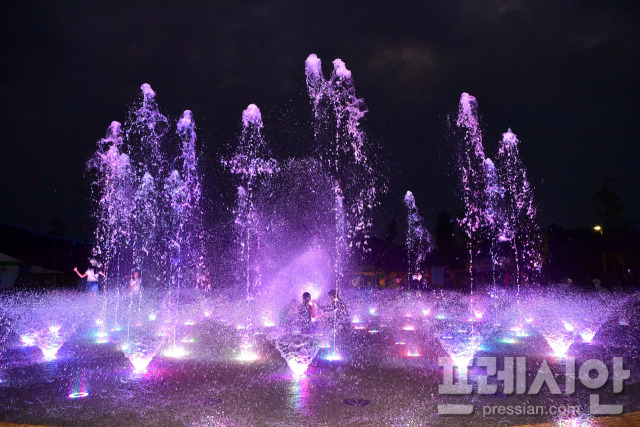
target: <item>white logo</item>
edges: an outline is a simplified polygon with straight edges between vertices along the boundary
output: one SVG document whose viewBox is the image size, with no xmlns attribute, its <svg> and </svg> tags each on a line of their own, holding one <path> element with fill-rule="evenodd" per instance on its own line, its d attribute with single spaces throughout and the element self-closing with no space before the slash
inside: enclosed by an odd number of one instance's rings
<svg viewBox="0 0 640 427">
<path fill-rule="evenodd" d="M 497 357 L 477 357 L 477 366 L 486 368 L 487 375 L 479 375 L 477 379 L 477 394 L 491 395 L 497 393 L 499 384 L 489 383 L 488 378 L 495 377 L 502 387 L 502 394 L 522 394 L 537 395 L 545 384 L 552 394 L 563 394 L 554 374 L 546 360 L 542 362 L 531 384 L 527 384 L 527 363 L 525 357 L 504 357 L 503 370 L 497 371 Z M 438 363 L 444 369 L 443 376 L 443 384 L 438 384 L 438 393 L 444 395 L 467 395 L 473 393 L 473 386 L 467 382 L 468 376 L 468 367 L 456 367 L 448 357 L 440 357 Z M 609 369 L 605 363 L 597 359 L 589 359 L 580 365 L 577 378 L 587 388 L 593 390 L 601 388 L 609 378 Z M 589 413 L 595 415 L 617 415 L 622 413 L 624 405 L 608 404 L 600 404 L 600 394 L 590 394 Z M 613 357 L 613 393 L 619 393 L 623 391 L 624 380 L 630 378 L 630 371 L 623 368 L 623 357 Z M 568 356 L 565 360 L 565 370 L 564 395 L 570 395 L 575 392 L 576 378 L 576 359 Z M 438 404 L 438 414 L 445 415 L 467 415 L 473 413 L 475 406 L 467 404 Z M 454 368 L 457 368 L 457 382 L 454 381 Z M 590 376 L 592 372 L 597 373 L 595 377 Z"/>
</svg>

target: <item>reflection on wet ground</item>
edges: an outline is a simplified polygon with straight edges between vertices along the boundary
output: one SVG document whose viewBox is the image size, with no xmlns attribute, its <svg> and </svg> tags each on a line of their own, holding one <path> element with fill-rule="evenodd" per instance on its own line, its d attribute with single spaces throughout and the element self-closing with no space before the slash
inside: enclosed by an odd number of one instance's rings
<svg viewBox="0 0 640 427">
<path fill-rule="evenodd" d="M 268 328 L 255 328 L 252 349 L 258 357 L 251 359 L 238 358 L 247 330 L 209 317 L 185 326 L 178 338 L 183 350 L 179 357 L 160 351 L 141 372 L 134 372 L 130 361 L 123 351 L 115 330 L 107 341 L 96 340 L 95 328 L 79 327 L 58 351 L 56 359 L 44 360 L 38 346 L 24 346 L 18 334 L 12 332 L 3 359 L 5 365 L 0 386 L 0 420 L 6 422 L 65 426 L 70 425 L 112 426 L 117 425 L 253 426 L 260 425 L 465 426 L 515 425 L 554 422 L 569 426 L 599 425 L 603 422 L 628 422 L 632 424 L 639 419 L 636 413 L 612 419 L 589 416 L 590 394 L 597 393 L 602 404 L 622 404 L 626 413 L 640 410 L 640 376 L 637 371 L 638 323 L 634 316 L 623 325 L 614 317 L 603 324 L 591 342 L 575 341 L 567 351 L 579 367 L 586 359 L 599 358 L 611 368 L 613 357 L 624 357 L 624 368 L 632 371 L 622 393 L 613 393 L 613 378 L 596 390 L 590 390 L 577 380 L 574 394 L 555 394 L 545 385 L 539 394 L 504 394 L 500 388 L 495 395 L 478 395 L 478 380 L 486 369 L 473 365 L 467 374 L 474 391 L 468 395 L 439 395 L 438 385 L 443 384 L 443 369 L 438 364 L 438 357 L 448 357 L 437 318 L 408 320 L 408 316 L 386 318 L 362 316 L 350 331 L 336 338 L 341 357 L 333 361 L 331 348 L 322 347 L 303 375 L 294 375 L 276 347 Z M 530 387 L 540 366 L 546 360 L 561 389 L 565 389 L 566 359 L 549 356 L 552 350 L 542 334 L 532 329 L 527 333 L 514 334 L 508 326 L 502 325 L 492 329 L 478 348 L 474 358 L 497 356 L 499 370 L 504 369 L 504 357 L 527 356 L 526 384 Z M 472 415 L 438 415 L 438 404 L 469 404 L 474 406 Z M 542 407 L 546 413 L 526 415 L 531 407 Z M 548 413 L 552 409 L 563 416 Z"/>
</svg>

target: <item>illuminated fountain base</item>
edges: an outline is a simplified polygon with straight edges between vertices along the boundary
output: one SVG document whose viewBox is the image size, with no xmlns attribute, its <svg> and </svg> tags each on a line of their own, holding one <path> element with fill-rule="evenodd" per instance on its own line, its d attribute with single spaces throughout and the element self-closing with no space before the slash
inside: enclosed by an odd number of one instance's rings
<svg viewBox="0 0 640 427">
<path fill-rule="evenodd" d="M 461 418 L 437 416 L 438 403 L 462 403 L 463 396 L 439 396 L 438 387 L 444 379 L 440 357 L 455 367 L 456 382 L 465 378 L 475 387 L 484 369 L 473 365 L 474 356 L 497 357 L 500 370 L 503 356 L 527 357 L 527 378 L 531 378 L 544 358 L 555 372 L 564 372 L 565 361 L 550 355 L 544 338 L 556 355 L 566 355 L 570 345 L 583 334 L 591 333 L 589 319 L 570 313 L 543 312 L 530 322 L 526 321 L 531 311 L 525 300 L 521 301 L 522 316 L 515 311 L 486 309 L 480 317 L 463 304 L 467 295 L 456 296 L 458 305 L 422 299 L 417 301 L 403 295 L 377 299 L 372 315 L 370 295 L 363 293 L 361 303 L 356 295 L 345 296 L 352 317 L 357 315 L 361 329 L 350 328 L 339 337 L 338 352 L 334 353 L 333 333 L 311 335 L 285 333 L 286 328 L 263 322 L 265 314 L 256 311 L 252 326 L 237 330 L 237 325 L 247 325 L 247 311 L 242 311 L 243 303 L 208 301 L 207 310 L 191 311 L 188 317 L 161 310 L 142 310 L 135 318 L 119 311 L 120 331 L 113 331 L 111 317 L 102 325 L 92 319 L 77 327 L 77 332 L 66 338 L 66 325 L 41 321 L 43 327 L 20 330 L 11 335 L 8 352 L 2 353 L 0 377 L 6 379 L 0 388 L 0 421 L 61 426 L 80 422 L 96 426 L 117 425 L 175 425 L 178 418 L 185 425 L 427 425 L 458 426 Z M 579 364 L 590 358 L 600 358 L 608 364 L 614 347 L 616 356 L 625 357 L 625 367 L 633 373 L 622 395 L 613 393 L 610 386 L 599 390 L 603 403 L 624 403 L 625 411 L 640 411 L 639 342 L 626 338 L 638 333 L 639 315 L 626 311 L 627 325 L 619 325 L 617 314 L 605 322 L 595 338 L 586 336 L 568 351 Z M 579 385 L 572 396 L 552 395 L 545 390 L 538 395 L 500 395 L 500 404 L 577 405 L 588 408 L 590 391 Z M 526 417 L 507 417 L 509 425 L 559 421 L 551 416 Z M 42 365 L 39 350 L 27 344 L 39 344 L 53 357 L 65 338 L 64 355 Z M 468 425 L 497 426 L 505 418 L 470 416 Z M 473 396 L 476 409 L 495 402 L 495 396 Z M 95 338 L 103 325 L 110 336 L 110 344 L 99 344 Z M 354 402 L 370 402 L 365 410 Z M 171 318 L 189 319 L 172 323 Z"/>
<path fill-rule="evenodd" d="M 122 342 L 120 345 L 120 349 L 129 360 L 134 368 L 134 373 L 142 373 L 146 371 L 148 365 L 154 358 L 166 339 L 165 334 L 158 334 L 152 325 L 144 325 L 140 327 L 130 327 L 127 334 L 122 334 Z"/>
<path fill-rule="evenodd" d="M 63 329 L 61 325 L 54 325 L 42 328 L 32 333 L 32 335 L 35 345 L 39 347 L 43 354 L 43 359 L 46 361 L 54 360 L 57 356 L 58 350 L 62 347 L 74 330 L 74 328 L 67 327 Z"/>
<path fill-rule="evenodd" d="M 285 335 L 275 340 L 275 346 L 287 363 L 294 375 L 303 375 L 306 371 L 309 365 L 317 354 L 320 349 L 321 343 L 320 337 L 316 335 L 295 334 Z"/>
</svg>

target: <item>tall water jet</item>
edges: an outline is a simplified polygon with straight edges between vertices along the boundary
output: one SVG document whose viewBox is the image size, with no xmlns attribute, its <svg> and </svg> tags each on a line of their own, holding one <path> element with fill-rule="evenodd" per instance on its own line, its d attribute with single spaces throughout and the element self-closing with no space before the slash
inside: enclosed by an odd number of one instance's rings
<svg viewBox="0 0 640 427">
<path fill-rule="evenodd" d="M 529 278 L 540 273 L 542 265 L 542 257 L 540 251 L 540 231 L 537 221 L 537 213 L 533 198 L 533 192 L 527 177 L 527 172 L 520 158 L 518 146 L 519 141 L 515 134 L 509 129 L 502 138 L 496 160 L 498 173 L 500 177 L 500 181 L 504 189 L 504 214 L 509 224 L 500 235 L 502 239 L 509 241 L 513 251 L 516 268 L 516 282 L 519 289 L 522 272 Z"/>
<path fill-rule="evenodd" d="M 426 258 L 426 254 L 430 252 L 433 248 L 433 239 L 423 223 L 423 219 L 419 214 L 414 197 L 411 191 L 407 191 L 404 197 L 404 203 L 407 209 L 407 224 L 408 226 L 405 241 L 407 253 L 408 268 L 407 273 L 407 286 L 410 287 L 415 275 L 419 272 Z"/>
<path fill-rule="evenodd" d="M 131 156 L 137 160 L 138 166 L 142 169 L 141 173 L 147 172 L 157 179 L 167 173 L 168 163 L 162 146 L 169 127 L 168 119 L 160 113 L 156 98 L 156 94 L 149 84 L 145 83 L 141 85 L 142 101 L 139 107 L 130 116 L 127 123 L 126 139 L 128 143 Z"/>
<path fill-rule="evenodd" d="M 496 288 L 496 279 L 497 249 L 498 241 L 504 241 L 509 231 L 509 221 L 505 221 L 503 206 L 504 189 L 500 182 L 493 162 L 490 158 L 486 158 L 484 162 L 487 184 L 486 190 L 487 192 L 487 206 L 486 213 L 491 235 L 495 237 L 491 238 L 490 246 L 491 266 L 493 291 L 495 296 Z M 496 240 L 495 236 L 498 236 Z"/>
<path fill-rule="evenodd" d="M 333 61 L 334 68 L 328 81 L 323 77 L 321 66 L 321 60 L 314 54 L 310 54 L 305 63 L 305 70 L 308 92 L 312 102 L 315 121 L 314 127 L 316 142 L 320 149 L 318 154 L 331 177 L 332 182 L 334 203 L 333 209 L 335 229 L 333 258 L 334 272 L 334 287 L 337 292 L 343 276 L 343 266 L 347 257 L 356 257 L 367 251 L 372 223 L 372 212 L 377 203 L 377 194 L 386 188 L 382 178 L 373 168 L 366 137 L 360 122 L 368 111 L 362 99 L 357 97 L 351 71 L 347 69 L 345 63 L 338 58 Z M 336 333 L 334 329 L 334 355 L 336 351 Z"/>
<path fill-rule="evenodd" d="M 148 268 L 155 250 L 154 242 L 156 237 L 159 218 L 158 217 L 158 202 L 156 184 L 154 178 L 149 172 L 145 172 L 140 181 L 134 197 L 135 201 L 135 205 L 132 220 L 132 227 L 133 231 L 132 242 L 132 251 L 134 268 L 139 271 L 144 271 L 148 274 L 150 269 Z"/>
<path fill-rule="evenodd" d="M 3 355 L 6 350 L 6 341 L 11 331 L 11 322 L 9 316 L 5 314 L 0 309 L 0 383 L 4 382 L 4 373 L 3 375 L 4 368 L 4 364 Z M 29 337 L 30 341 L 33 338 Z"/>
<path fill-rule="evenodd" d="M 96 178 L 92 185 L 92 189 L 96 203 L 94 214 L 97 224 L 94 235 L 95 243 L 93 254 L 102 260 L 106 271 L 115 275 L 117 281 L 120 276 L 121 264 L 123 253 L 130 245 L 131 231 L 131 215 L 134 209 L 135 178 L 129 156 L 121 152 L 122 144 L 122 133 L 120 123 L 114 121 L 110 126 L 105 137 L 98 142 L 98 150 L 88 163 L 88 167 L 96 172 Z"/>
<path fill-rule="evenodd" d="M 321 61 L 315 54 L 310 54 L 305 63 L 305 69 L 308 93 L 312 102 L 315 121 L 314 127 L 317 144 L 320 149 L 318 155 L 325 165 L 333 181 L 334 205 L 334 221 L 336 226 L 335 249 L 335 282 L 337 287 L 341 277 L 341 266 L 348 251 L 352 257 L 358 251 L 367 251 L 372 221 L 372 210 L 377 205 L 377 194 L 385 189 L 384 182 L 372 166 L 366 135 L 361 127 L 361 122 L 367 111 L 364 101 L 357 97 L 351 71 L 347 69 L 345 64 L 340 58 L 333 61 L 333 71 L 327 81 L 322 74 Z"/>
<path fill-rule="evenodd" d="M 463 216 L 459 221 L 467 237 L 467 244 L 469 255 L 469 268 L 471 292 L 473 293 L 473 264 L 474 254 L 477 249 L 473 246 L 479 242 L 485 230 L 486 222 L 487 179 L 484 170 L 485 155 L 482 140 L 482 134 L 479 123 L 476 98 L 464 92 L 460 98 L 457 122 L 457 127 L 464 132 L 460 142 L 461 144 L 458 162 L 463 210 Z"/>
<path fill-rule="evenodd" d="M 146 269 L 143 273 L 147 284 L 154 282 L 164 285 L 170 282 L 171 263 L 170 248 L 171 239 L 165 234 L 168 228 L 169 202 L 166 198 L 164 187 L 169 174 L 170 163 L 165 152 L 167 145 L 167 135 L 169 128 L 169 120 L 160 112 L 156 97 L 156 93 L 148 83 L 141 85 L 142 99 L 137 109 L 130 111 L 129 117 L 126 123 L 125 141 L 135 166 L 137 181 L 136 208 L 136 235 L 145 236 L 136 240 L 132 251 L 136 254 L 135 265 Z"/>
<path fill-rule="evenodd" d="M 185 217 L 188 215 L 187 192 L 186 184 L 177 170 L 173 170 L 165 181 L 164 188 L 170 209 L 167 219 L 168 232 L 171 234 L 168 237 L 168 244 L 171 263 L 169 273 L 171 287 L 179 289 L 182 281 L 183 261 L 182 252 L 184 244 L 184 233 Z"/>
<path fill-rule="evenodd" d="M 185 204 L 184 215 L 182 219 L 183 248 L 182 253 L 185 268 L 189 273 L 185 279 L 189 282 L 194 283 L 196 287 L 200 288 L 211 285 L 204 282 L 204 230 L 202 220 L 203 214 L 201 204 L 201 187 L 196 146 L 196 139 L 195 124 L 191 110 L 186 110 L 179 119 L 176 131 L 182 142 L 181 147 L 182 173 L 185 189 Z"/>
<path fill-rule="evenodd" d="M 171 267 L 170 274 L 172 286 L 180 288 L 181 283 L 186 282 L 198 287 L 198 278 L 202 276 L 203 265 L 202 242 L 202 229 L 201 225 L 202 213 L 200 204 L 201 187 L 197 167 L 195 124 L 190 110 L 186 110 L 178 122 L 176 132 L 182 141 L 181 148 L 181 171 L 174 169 L 165 182 L 165 198 L 169 203 L 170 209 L 167 218 L 167 223 L 170 235 L 168 245 L 170 249 Z"/>
<path fill-rule="evenodd" d="M 257 193 L 263 190 L 266 180 L 277 171 L 277 163 L 274 159 L 268 158 L 268 149 L 261 132 L 263 127 L 261 112 L 255 104 L 250 104 L 242 113 L 243 128 L 236 151 L 232 158 L 221 162 L 232 174 L 237 175 L 240 181 L 238 188 L 235 215 L 235 224 L 237 231 L 237 241 L 240 248 L 241 270 L 240 274 L 246 287 L 246 296 L 247 300 L 253 299 L 253 294 L 260 285 L 260 276 L 252 262 L 259 248 L 262 230 L 256 204 Z"/>
<path fill-rule="evenodd" d="M 240 181 L 238 188 L 235 212 L 236 241 L 239 245 L 240 269 L 240 276 L 243 280 L 246 290 L 246 300 L 251 301 L 255 298 L 254 294 L 261 288 L 261 275 L 259 266 L 257 262 L 264 228 L 261 223 L 258 211 L 258 197 L 270 178 L 278 169 L 277 163 L 274 159 L 268 158 L 268 149 L 262 134 L 263 123 L 260 109 L 254 104 L 250 104 L 243 112 L 242 118 L 243 128 L 234 157 L 228 160 L 223 160 L 223 164 L 229 169 L 232 174 L 237 175 Z M 256 356 L 253 352 L 252 316 L 248 315 L 244 334 L 241 338 L 241 360 L 246 361 L 256 360 Z"/>
<path fill-rule="evenodd" d="M 94 255 L 102 257 L 106 267 L 120 286 L 121 270 L 128 272 L 132 269 L 140 271 L 146 285 L 185 282 L 192 286 L 199 286 L 204 269 L 202 214 L 200 202 L 201 188 L 198 168 L 195 126 L 192 113 L 187 109 L 178 120 L 176 133 L 181 142 L 179 156 L 172 147 L 174 141 L 168 133 L 169 121 L 159 110 L 155 92 L 147 83 L 141 86 L 141 101 L 137 108 L 131 110 L 123 130 L 119 122 L 112 122 L 105 138 L 98 141 L 98 151 L 87 164 L 98 176 L 93 185 L 97 225 Z"/>
</svg>

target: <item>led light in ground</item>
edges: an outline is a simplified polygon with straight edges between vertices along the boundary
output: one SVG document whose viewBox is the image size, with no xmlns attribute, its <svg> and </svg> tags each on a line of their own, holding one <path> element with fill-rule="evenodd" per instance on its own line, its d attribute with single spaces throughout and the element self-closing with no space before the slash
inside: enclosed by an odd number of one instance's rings
<svg viewBox="0 0 640 427">
<path fill-rule="evenodd" d="M 185 349 L 181 347 L 174 346 L 165 350 L 162 354 L 166 357 L 177 358 L 181 358 L 187 355 L 188 354 L 186 350 Z"/>
<path fill-rule="evenodd" d="M 564 326 L 567 331 L 572 332 L 575 328 L 572 324 L 568 322 L 563 320 L 563 322 L 562 322 Z"/>
<path fill-rule="evenodd" d="M 21 340 L 25 346 L 30 346 L 34 345 L 35 341 L 31 336 L 27 334 L 24 334 L 20 336 Z"/>
<path fill-rule="evenodd" d="M 154 356 L 153 355 L 149 356 L 137 355 L 132 355 L 128 357 L 130 361 L 134 367 L 134 373 L 141 374 L 147 371 L 147 367 L 152 360 Z"/>
<path fill-rule="evenodd" d="M 594 337 L 595 336 L 595 332 L 589 329 L 585 329 L 585 330 L 580 332 L 580 334 L 583 340 L 586 342 L 590 343 Z"/>
<path fill-rule="evenodd" d="M 410 357 L 420 357 L 420 354 L 417 348 L 418 347 L 413 347 L 407 352 L 407 356 Z"/>
<path fill-rule="evenodd" d="M 74 399 L 79 398 L 83 398 L 88 396 L 89 394 L 89 393 L 85 391 L 83 392 L 74 392 L 68 395 L 68 398 Z"/>
<path fill-rule="evenodd" d="M 44 360 L 48 361 L 56 359 L 57 353 L 59 349 L 61 346 L 60 347 L 48 348 L 41 348 L 41 352 L 42 351 L 44 356 Z"/>
</svg>

